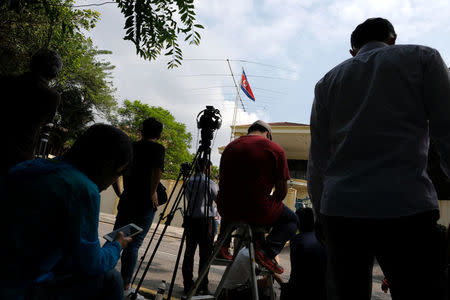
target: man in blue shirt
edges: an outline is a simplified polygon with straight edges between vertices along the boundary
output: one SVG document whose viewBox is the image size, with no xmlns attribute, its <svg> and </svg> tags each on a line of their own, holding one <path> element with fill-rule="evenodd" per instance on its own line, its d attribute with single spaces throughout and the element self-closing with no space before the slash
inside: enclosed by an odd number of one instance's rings
<svg viewBox="0 0 450 300">
<path fill-rule="evenodd" d="M 216 200 L 218 192 L 218 185 L 207 177 L 208 170 L 210 174 L 211 163 L 204 159 L 200 159 L 197 163 L 195 176 L 189 179 L 186 185 L 185 195 L 187 199 L 188 205 L 186 213 L 184 217 L 184 224 L 186 235 L 186 247 L 182 267 L 184 289 L 185 295 L 189 292 L 194 283 L 193 279 L 194 257 L 197 246 L 199 246 L 199 255 L 200 257 L 198 271 L 199 274 L 206 264 L 209 257 L 212 253 L 213 249 L 214 227 L 214 219 L 216 212 L 213 204 Z M 208 285 L 208 274 L 206 274 L 199 287 L 198 294 L 209 294 Z"/>
<path fill-rule="evenodd" d="M 46 299 L 57 296 L 61 299 L 121 299 L 123 290 L 119 273 L 114 270 L 121 251 L 132 240 L 119 235 L 116 240 L 101 247 L 98 237 L 98 228 L 100 204 L 100 191 L 104 190 L 119 176 L 130 160 L 132 153 L 130 140 L 125 133 L 109 125 L 97 124 L 89 128 L 63 157 L 50 160 L 39 159 L 23 162 L 10 169 L 2 187 L 7 193 L 2 195 L 3 208 L 0 212 L 1 227 L 8 242 L 2 246 L 1 255 L 5 259 L 2 264 L 3 271 L 0 276 L 0 299 L 22 299 L 29 296 L 35 299 Z"/>
<path fill-rule="evenodd" d="M 390 285 L 393 299 L 425 299 L 442 300 L 446 298 L 446 257 L 445 236 L 436 224 L 439 214 L 438 197 L 426 169 L 430 136 L 435 141 L 445 173 L 450 175 L 450 79 L 448 69 L 437 50 L 419 45 L 394 45 L 397 36 L 391 23 L 386 19 L 372 18 L 357 26 L 351 35 L 352 57 L 332 69 L 317 83 L 311 115 L 311 137 L 310 158 L 308 164 L 308 187 L 312 203 L 322 225 L 330 277 L 328 289 L 329 299 L 370 299 L 371 295 L 373 261 L 376 257 Z"/>
</svg>

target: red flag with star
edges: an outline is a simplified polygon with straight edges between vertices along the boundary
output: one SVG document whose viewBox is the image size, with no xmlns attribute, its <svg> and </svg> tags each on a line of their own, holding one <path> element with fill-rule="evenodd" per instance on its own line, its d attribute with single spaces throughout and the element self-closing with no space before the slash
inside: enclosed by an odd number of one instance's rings
<svg viewBox="0 0 450 300">
<path fill-rule="evenodd" d="M 241 85 L 240 86 L 244 93 L 253 101 L 255 101 L 255 97 L 251 89 L 249 84 L 244 70 L 243 69 L 241 81 Z"/>
</svg>

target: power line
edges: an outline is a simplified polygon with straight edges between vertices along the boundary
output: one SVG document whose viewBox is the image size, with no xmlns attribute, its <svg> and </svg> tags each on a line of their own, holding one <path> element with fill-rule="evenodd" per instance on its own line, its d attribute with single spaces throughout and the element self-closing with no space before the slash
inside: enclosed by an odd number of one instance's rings
<svg viewBox="0 0 450 300">
<path fill-rule="evenodd" d="M 297 71 L 287 68 L 273 65 L 257 62 L 248 60 L 240 59 L 229 59 L 229 61 L 234 62 L 240 62 L 254 64 L 269 67 L 276 69 L 287 71 L 295 73 L 299 73 Z M 203 58 L 202 58 L 184 58 L 183 61 L 215 61 L 219 62 L 228 61 L 225 59 Z"/>
<path fill-rule="evenodd" d="M 191 74 L 187 75 L 179 75 L 176 77 L 194 77 L 211 76 L 229 77 L 232 75 L 228 74 Z M 280 77 L 274 77 L 262 75 L 252 75 L 248 74 L 247 77 L 254 77 L 271 79 L 282 80 L 294 80 L 292 79 Z"/>
<path fill-rule="evenodd" d="M 80 5 L 74 5 L 71 7 L 76 8 L 85 7 L 100 6 L 104 6 L 102 5 L 117 3 L 114 1 L 108 1 L 106 2 L 99 3 L 95 3 Z"/>
</svg>

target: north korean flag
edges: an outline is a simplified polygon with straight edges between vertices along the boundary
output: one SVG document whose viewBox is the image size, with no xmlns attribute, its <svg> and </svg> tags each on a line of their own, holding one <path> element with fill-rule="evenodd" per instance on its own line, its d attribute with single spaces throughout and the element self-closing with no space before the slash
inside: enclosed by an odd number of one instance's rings
<svg viewBox="0 0 450 300">
<path fill-rule="evenodd" d="M 251 89 L 249 84 L 244 70 L 243 69 L 241 81 L 241 85 L 240 86 L 244 93 L 253 101 L 255 101 L 255 97 Z"/>
</svg>

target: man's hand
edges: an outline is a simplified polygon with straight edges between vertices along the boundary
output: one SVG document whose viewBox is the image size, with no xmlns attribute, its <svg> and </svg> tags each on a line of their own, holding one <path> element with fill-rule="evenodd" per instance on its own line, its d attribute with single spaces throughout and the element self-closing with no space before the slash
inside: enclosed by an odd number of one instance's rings
<svg viewBox="0 0 450 300">
<path fill-rule="evenodd" d="M 116 241 L 121 245 L 122 249 L 125 249 L 132 240 L 132 238 L 130 237 L 125 237 L 123 233 L 119 231 L 114 241 Z"/>
<path fill-rule="evenodd" d="M 153 206 L 156 210 L 158 206 L 158 197 L 156 191 L 152 196 L 152 200 Z"/>
</svg>

